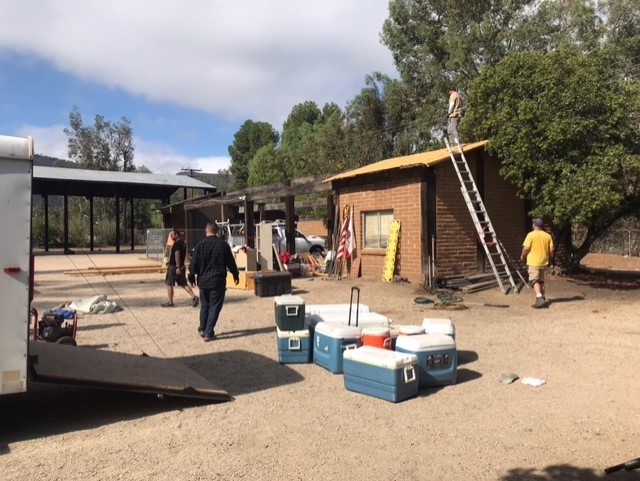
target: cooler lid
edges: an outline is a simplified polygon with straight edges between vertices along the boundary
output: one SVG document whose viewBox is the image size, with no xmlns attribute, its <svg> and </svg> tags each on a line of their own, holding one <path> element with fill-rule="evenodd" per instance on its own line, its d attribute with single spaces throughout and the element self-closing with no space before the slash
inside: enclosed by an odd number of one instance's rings
<svg viewBox="0 0 640 481">
<path fill-rule="evenodd" d="M 275 305 L 304 305 L 304 300 L 302 297 L 289 294 L 279 296 L 275 297 Z"/>
<path fill-rule="evenodd" d="M 352 339 L 360 337 L 360 329 L 353 326 L 348 326 L 344 324 L 339 323 L 323 322 L 319 322 L 315 327 L 315 333 L 321 333 L 329 337 L 335 338 L 346 339 Z"/>
<path fill-rule="evenodd" d="M 292 331 L 287 331 L 281 330 L 277 327 L 277 338 L 306 338 L 310 337 L 310 333 L 309 329 L 298 330 Z"/>
<path fill-rule="evenodd" d="M 351 320 L 351 326 L 356 326 L 356 319 L 360 328 L 367 326 L 387 326 L 392 322 L 389 318 L 381 314 L 373 312 L 361 312 L 358 314 L 352 311 Z M 349 321 L 349 312 L 348 310 L 342 313 L 333 312 L 317 314 L 326 322 L 347 324 Z"/>
<path fill-rule="evenodd" d="M 370 309 L 367 305 L 361 304 L 354 304 L 345 303 L 341 304 L 306 304 L 306 310 L 311 313 L 319 314 L 340 313 L 344 313 L 348 315 L 350 307 L 354 314 L 357 310 L 361 313 L 370 311 Z"/>
<path fill-rule="evenodd" d="M 421 335 L 403 336 L 398 336 L 396 343 L 396 348 L 400 348 L 415 352 L 420 351 L 426 351 L 436 349 L 456 349 L 455 340 L 450 336 L 443 334 L 419 334 Z"/>
<path fill-rule="evenodd" d="M 422 323 L 422 327 L 424 327 L 426 333 L 436 333 L 453 334 L 455 331 L 455 327 L 451 319 L 445 318 L 424 318 Z"/>
<path fill-rule="evenodd" d="M 343 355 L 343 359 L 347 360 L 351 360 L 388 369 L 396 369 L 407 366 L 418 364 L 417 356 L 413 354 L 403 353 L 375 347 L 371 346 L 363 346 L 358 348 L 344 351 Z"/>
<path fill-rule="evenodd" d="M 415 325 L 402 325 L 404 326 L 399 326 L 399 332 L 402 334 L 409 335 L 413 335 L 424 334 L 425 332 L 425 328 L 421 326 Z"/>
<path fill-rule="evenodd" d="M 390 334 L 390 330 L 388 327 L 374 326 L 369 326 L 371 327 L 366 327 L 362 329 L 362 335 L 381 336 L 389 336 Z"/>
</svg>

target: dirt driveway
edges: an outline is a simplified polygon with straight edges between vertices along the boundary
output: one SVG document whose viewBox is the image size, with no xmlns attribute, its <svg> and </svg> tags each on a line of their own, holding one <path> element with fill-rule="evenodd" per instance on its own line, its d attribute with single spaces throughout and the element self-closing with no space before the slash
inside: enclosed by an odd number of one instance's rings
<svg viewBox="0 0 640 481">
<path fill-rule="evenodd" d="M 37 385 L 28 394 L 0 397 L 0 471 L 2 480 L 321 480 L 567 480 L 640 479 L 640 471 L 605 476 L 602 468 L 640 456 L 639 308 L 640 266 L 625 265 L 632 273 L 614 278 L 598 275 L 576 279 L 550 278 L 547 293 L 551 301 L 548 309 L 532 310 L 532 290 L 504 297 L 497 289 L 464 296 L 470 304 L 466 310 L 435 311 L 429 306 L 415 306 L 413 298 L 429 294 L 416 284 L 385 284 L 380 281 L 294 279 L 294 291 L 309 303 L 348 302 L 351 285 L 360 286 L 362 302 L 400 324 L 419 324 L 424 317 L 450 317 L 456 326 L 460 362 L 457 385 L 423 390 L 417 398 L 394 404 L 345 390 L 342 375 L 334 375 L 316 365 L 279 365 L 276 346 L 272 298 L 258 298 L 251 291 L 229 290 L 216 341 L 205 344 L 197 334 L 197 313 L 184 292 L 177 292 L 175 309 L 160 308 L 165 299 L 162 273 L 78 277 L 64 274 L 66 270 L 111 264 L 126 265 L 146 263 L 136 254 L 76 256 L 36 256 L 36 308 L 40 310 L 77 298 L 103 293 L 124 308 L 120 313 L 81 317 L 78 341 L 82 349 L 102 349 L 178 359 L 235 396 L 233 402 L 214 404 L 128 393 Z M 542 387 L 500 383 L 501 372 L 544 379 Z M 508 308 L 483 307 L 476 303 L 508 304 Z"/>
</svg>

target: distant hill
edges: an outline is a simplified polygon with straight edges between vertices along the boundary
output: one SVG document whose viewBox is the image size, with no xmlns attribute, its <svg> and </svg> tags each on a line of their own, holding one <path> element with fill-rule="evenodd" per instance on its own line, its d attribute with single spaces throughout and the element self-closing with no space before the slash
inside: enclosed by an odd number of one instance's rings
<svg viewBox="0 0 640 481">
<path fill-rule="evenodd" d="M 66 168 L 79 168 L 79 166 L 76 162 L 38 154 L 34 154 L 34 159 L 33 164 L 37 166 L 59 167 Z"/>
</svg>

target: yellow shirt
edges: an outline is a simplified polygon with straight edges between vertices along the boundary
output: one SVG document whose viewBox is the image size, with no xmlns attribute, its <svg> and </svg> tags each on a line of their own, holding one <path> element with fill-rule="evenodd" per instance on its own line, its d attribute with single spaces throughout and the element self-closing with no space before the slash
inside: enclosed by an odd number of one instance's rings
<svg viewBox="0 0 640 481">
<path fill-rule="evenodd" d="M 530 249 L 529 253 L 527 255 L 527 265 L 533 267 L 544 267 L 548 265 L 550 260 L 550 253 L 554 246 L 552 238 L 548 233 L 542 230 L 534 230 L 528 233 L 523 244 L 524 247 Z"/>
</svg>

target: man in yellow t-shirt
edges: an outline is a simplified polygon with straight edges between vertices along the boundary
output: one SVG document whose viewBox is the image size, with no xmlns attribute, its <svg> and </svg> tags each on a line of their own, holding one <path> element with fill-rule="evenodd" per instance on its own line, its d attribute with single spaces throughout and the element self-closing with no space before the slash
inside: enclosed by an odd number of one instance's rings
<svg viewBox="0 0 640 481">
<path fill-rule="evenodd" d="M 533 230 L 528 233 L 523 243 L 523 247 L 520 260 L 525 261 L 528 267 L 529 280 L 533 285 L 534 290 L 536 294 L 536 299 L 535 304 L 531 307 L 538 308 L 543 307 L 546 303 L 545 295 L 544 278 L 545 270 L 549 263 L 554 251 L 553 239 L 548 233 L 543 230 L 543 221 L 539 218 L 534 218 L 532 224 Z"/>
</svg>

